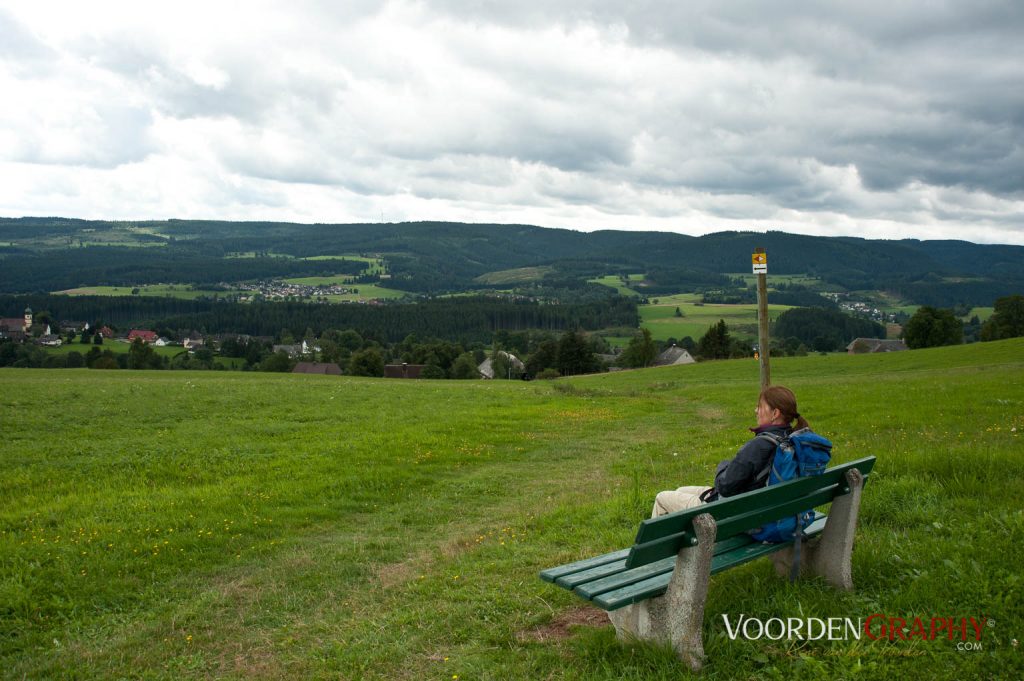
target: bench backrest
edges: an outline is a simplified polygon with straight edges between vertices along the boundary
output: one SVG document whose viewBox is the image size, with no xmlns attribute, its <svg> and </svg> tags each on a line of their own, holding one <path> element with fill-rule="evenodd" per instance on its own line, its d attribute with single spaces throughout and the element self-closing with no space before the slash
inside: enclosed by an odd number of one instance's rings
<svg viewBox="0 0 1024 681">
<path fill-rule="evenodd" d="M 795 479 L 674 513 L 642 521 L 635 542 L 626 561 L 626 568 L 642 566 L 677 554 L 680 549 L 698 544 L 693 527 L 693 519 L 707 512 L 715 519 L 717 528 L 716 542 L 727 539 L 770 522 L 832 501 L 835 497 L 850 492 L 844 475 L 854 467 L 867 479 L 876 458 L 872 456 L 829 468 L 822 475 Z"/>
</svg>

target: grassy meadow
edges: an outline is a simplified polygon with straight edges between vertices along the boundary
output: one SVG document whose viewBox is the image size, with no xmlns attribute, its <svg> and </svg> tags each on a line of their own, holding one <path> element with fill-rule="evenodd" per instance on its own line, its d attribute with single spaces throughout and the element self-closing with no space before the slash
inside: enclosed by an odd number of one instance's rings
<svg viewBox="0 0 1024 681">
<path fill-rule="evenodd" d="M 820 291 L 843 291 L 844 289 L 840 286 L 826 282 L 819 277 L 801 274 L 797 275 L 787 274 L 773 274 L 768 275 L 768 282 L 769 286 L 780 284 L 795 284 L 808 287 L 813 290 Z M 725 276 L 743 279 L 747 286 L 756 286 L 757 282 L 757 276 L 751 272 L 743 272 L 741 273 L 728 273 Z"/>
<path fill-rule="evenodd" d="M 125 286 L 99 286 L 83 287 L 54 292 L 52 293 L 74 296 L 129 296 L 134 295 L 164 297 L 192 300 L 204 297 L 223 296 L 235 294 L 242 294 L 247 295 L 251 292 L 238 289 L 220 290 L 210 290 L 194 289 L 188 284 L 155 284 L 151 285 L 141 285 L 137 287 Z M 135 288 L 139 289 L 137 294 L 131 294 Z"/>
<path fill-rule="evenodd" d="M 698 304 L 673 297 L 667 297 L 655 303 L 638 306 L 642 327 L 650 330 L 652 338 L 662 341 L 672 338 L 680 339 L 688 336 L 698 341 L 709 329 L 720 320 L 724 320 L 733 335 L 753 338 L 757 336 L 757 304 Z M 769 316 L 773 321 L 784 311 L 791 308 L 787 306 L 769 304 L 768 311 Z M 675 308 L 679 308 L 682 317 L 675 317 Z"/>
<path fill-rule="evenodd" d="M 515 285 L 534 282 L 542 280 L 546 275 L 555 271 L 553 267 L 547 266 L 538 266 L 534 267 L 524 267 L 486 273 L 475 278 L 475 281 L 486 284 L 497 285 Z"/>
<path fill-rule="evenodd" d="M 87 354 L 93 347 L 97 347 L 102 351 L 110 351 L 116 355 L 127 354 L 131 347 L 130 343 L 113 340 L 106 340 L 102 345 L 82 344 L 77 340 L 71 343 L 64 343 L 60 346 L 44 348 L 48 355 L 66 356 L 72 352 L 77 352 L 83 355 Z M 187 351 L 180 345 L 157 346 L 151 345 L 153 352 L 162 357 L 173 358 Z M 214 363 L 228 369 L 239 368 L 245 365 L 245 358 L 214 356 Z"/>
<path fill-rule="evenodd" d="M 709 481 L 716 462 L 731 456 L 749 435 L 757 391 L 758 364 L 736 360 L 543 382 L 411 381 L 269 374 L 0 369 L 0 414 L 5 438 L 0 479 L 0 676 L 5 678 L 680 679 L 691 675 L 669 650 L 649 644 L 620 645 L 604 614 L 536 576 L 544 568 L 629 545 L 657 490 Z M 883 355 L 774 358 L 773 378 L 797 391 L 801 411 L 818 431 L 834 440 L 836 462 L 873 454 L 880 457 L 863 496 L 853 568 L 854 593 L 838 593 L 815 579 L 789 585 L 763 559 L 712 577 L 704 624 L 707 678 L 1018 678 L 1024 671 L 1018 642 L 1024 633 L 1024 510 L 1024 339 Z M 981 651 L 963 652 L 950 641 L 733 641 L 727 637 L 721 614 L 757 617 L 989 617 Z"/>
<path fill-rule="evenodd" d="M 639 288 L 635 288 L 625 285 L 619 275 L 607 275 L 602 277 L 587 280 L 591 283 L 597 283 L 615 289 L 620 295 L 627 296 L 638 296 L 642 295 Z M 627 281 L 632 282 L 636 282 L 638 287 L 644 281 L 644 274 L 628 274 Z"/>
</svg>

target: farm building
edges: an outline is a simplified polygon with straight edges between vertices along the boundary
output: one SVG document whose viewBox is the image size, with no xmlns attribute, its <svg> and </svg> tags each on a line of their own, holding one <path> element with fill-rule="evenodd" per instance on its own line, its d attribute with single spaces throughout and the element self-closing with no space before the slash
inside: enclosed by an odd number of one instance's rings
<svg viewBox="0 0 1024 681">
<path fill-rule="evenodd" d="M 292 373 L 329 375 L 342 375 L 340 367 L 334 363 L 298 362 L 292 371 Z"/>
<path fill-rule="evenodd" d="M 127 339 L 130 343 L 137 339 L 141 340 L 144 343 L 154 343 L 158 338 L 156 332 L 149 330 L 132 329 L 129 333 Z"/>
<path fill-rule="evenodd" d="M 285 352 L 288 356 L 293 358 L 302 355 L 306 355 L 315 352 L 320 352 L 321 348 L 318 346 L 311 346 L 305 339 L 301 343 L 295 344 L 276 344 L 272 346 L 273 353 L 281 352 Z"/>
<path fill-rule="evenodd" d="M 390 364 L 384 366 L 384 378 L 395 378 L 418 379 L 426 365 L 412 364 L 402 363 L 404 364 Z"/>
<path fill-rule="evenodd" d="M 689 364 L 695 363 L 695 360 L 686 349 L 678 347 L 674 344 L 656 357 L 652 366 L 658 367 L 663 366 L 669 366 Z"/>
</svg>

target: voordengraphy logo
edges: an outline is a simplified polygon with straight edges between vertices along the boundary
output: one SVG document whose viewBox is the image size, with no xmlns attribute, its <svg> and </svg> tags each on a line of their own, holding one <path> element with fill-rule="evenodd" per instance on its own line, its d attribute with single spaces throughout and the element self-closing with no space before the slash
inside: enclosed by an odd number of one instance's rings
<svg viewBox="0 0 1024 681">
<path fill-rule="evenodd" d="M 774 640 L 788 639 L 803 640 L 845 640 L 849 638 L 859 639 L 863 628 L 863 621 L 846 618 L 830 618 L 824 619 L 812 617 L 804 618 L 791 617 L 786 619 L 775 617 L 764 620 L 740 614 L 736 621 L 732 622 L 729 615 L 722 614 L 729 639 L 734 640 L 739 636 L 749 640 L 759 640 L 763 638 Z"/>
<path fill-rule="evenodd" d="M 731 640 L 741 637 L 748 640 L 826 640 L 833 641 L 856 639 L 899 641 L 932 641 L 939 640 L 956 641 L 958 650 L 982 650 L 983 629 L 995 626 L 995 621 L 983 615 L 979 618 L 938 616 L 928 618 L 916 617 L 897 617 L 876 613 L 864 618 L 839 618 L 795 617 L 762 619 L 741 614 L 734 619 L 728 614 L 722 615 L 727 634 Z"/>
<path fill-rule="evenodd" d="M 935 640 L 939 638 L 946 638 L 951 641 L 955 640 L 968 641 L 970 636 L 975 641 L 981 641 L 983 629 L 987 622 L 995 623 L 984 616 L 979 619 L 972 617 L 961 618 L 947 617 L 933 617 L 928 620 L 918 617 L 908 620 L 906 618 L 890 617 L 877 613 L 867 618 L 863 627 L 864 636 L 872 640 L 887 639 L 891 641 L 898 640 Z"/>
</svg>

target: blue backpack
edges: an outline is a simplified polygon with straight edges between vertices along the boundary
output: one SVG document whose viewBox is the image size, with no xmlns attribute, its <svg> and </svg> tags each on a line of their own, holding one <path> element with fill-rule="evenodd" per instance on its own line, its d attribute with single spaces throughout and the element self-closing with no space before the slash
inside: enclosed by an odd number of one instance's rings
<svg viewBox="0 0 1024 681">
<path fill-rule="evenodd" d="M 767 485 L 772 485 L 802 477 L 822 475 L 830 459 L 832 444 L 829 440 L 813 432 L 808 427 L 793 432 L 784 438 L 768 433 L 760 433 L 757 437 L 764 437 L 776 443 L 776 451 L 768 467 L 759 477 L 767 476 Z M 802 531 L 813 521 L 814 513 L 811 509 L 766 524 L 750 533 L 755 540 L 765 542 L 778 543 L 800 538 Z"/>
</svg>

